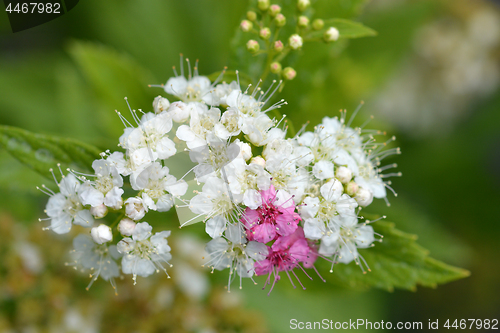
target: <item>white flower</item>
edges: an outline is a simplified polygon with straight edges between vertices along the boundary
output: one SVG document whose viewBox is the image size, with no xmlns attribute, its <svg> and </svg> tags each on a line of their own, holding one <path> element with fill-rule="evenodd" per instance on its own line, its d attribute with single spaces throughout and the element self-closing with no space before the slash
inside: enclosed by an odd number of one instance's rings
<svg viewBox="0 0 500 333">
<path fill-rule="evenodd" d="M 164 87 L 164 91 L 179 98 L 185 103 L 192 102 L 204 102 L 205 97 L 209 103 L 212 99 L 207 95 L 210 91 L 213 88 L 209 79 L 204 76 L 199 76 L 196 71 L 195 74 L 192 78 L 186 79 L 183 75 L 175 77 L 170 78 L 167 82 Z"/>
<path fill-rule="evenodd" d="M 111 228 L 104 224 L 102 224 L 97 227 L 92 228 L 91 231 L 91 236 L 95 243 L 100 244 L 104 244 L 104 243 L 112 241 L 113 237 Z"/>
<path fill-rule="evenodd" d="M 191 161 L 198 163 L 193 170 L 199 182 L 205 182 L 208 177 L 213 176 L 224 176 L 225 167 L 240 156 L 242 153 L 240 149 L 241 145 L 238 140 L 232 143 L 216 138 L 212 138 L 207 145 L 196 147 L 190 150 L 189 154 Z"/>
<path fill-rule="evenodd" d="M 219 178 L 217 177 L 210 177 L 203 186 L 202 191 L 191 199 L 189 206 L 190 209 L 194 214 L 205 215 L 205 219 L 208 220 L 219 215 L 223 216 L 227 218 L 235 208 L 229 192 L 228 191 L 228 184 Z"/>
<path fill-rule="evenodd" d="M 81 234 L 74 238 L 73 242 L 75 258 L 74 262 L 68 265 L 74 266 L 76 269 L 76 266 L 80 265 L 84 268 L 92 271 L 90 276 L 92 279 L 86 290 L 90 288 L 93 282 L 97 280 L 99 276 L 110 283 L 116 291 L 116 285 L 114 279 L 120 275 L 118 266 L 115 260 L 119 258 L 120 256 L 115 246 L 99 245 L 94 242 L 90 236 Z"/>
<path fill-rule="evenodd" d="M 355 213 L 355 209 L 358 205 L 356 201 L 348 195 L 343 193 L 343 186 L 338 180 L 334 179 L 321 186 L 320 190 L 322 198 L 314 197 L 306 197 L 303 202 L 304 204 L 300 211 L 300 215 L 305 221 L 304 232 L 306 237 L 310 239 L 318 239 L 326 235 L 328 236 L 338 230 L 332 223 L 337 215 L 348 216 L 353 216 L 358 217 Z"/>
<path fill-rule="evenodd" d="M 377 170 L 370 160 L 366 154 L 361 154 L 358 158 L 359 171 L 354 180 L 359 186 L 372 192 L 374 198 L 382 198 L 386 197 L 386 192 L 385 185 L 379 174 Z"/>
<path fill-rule="evenodd" d="M 367 225 L 357 223 L 357 217 L 351 216 L 337 216 L 334 220 L 337 225 L 340 229 L 336 240 L 332 242 L 322 243 L 318 252 L 323 255 L 327 256 L 336 254 L 337 261 L 346 264 L 354 260 L 363 269 L 363 262 L 366 266 L 366 262 L 360 260 L 361 257 L 356 249 L 361 248 L 369 248 L 375 240 L 373 228 Z"/>
<path fill-rule="evenodd" d="M 167 112 L 163 112 L 155 116 L 149 117 L 144 116 L 138 127 L 132 130 L 126 139 L 126 143 L 123 147 L 128 150 L 129 155 L 135 165 L 141 166 L 146 165 L 157 159 L 166 159 L 176 153 L 175 143 L 170 139 L 168 138 L 168 134 L 172 127 L 172 120 L 170 116 Z"/>
<path fill-rule="evenodd" d="M 208 110 L 196 109 L 191 112 L 190 125 L 182 125 L 177 129 L 176 134 L 179 139 L 186 142 L 187 146 L 191 149 L 206 145 L 208 142 L 207 137 L 210 137 L 210 134 L 215 134 L 214 131 L 215 125 L 219 123 L 220 115 L 220 110 L 217 108 L 212 108 Z"/>
<path fill-rule="evenodd" d="M 121 196 L 124 192 L 121 188 L 123 185 L 123 180 L 117 169 L 112 162 L 102 159 L 93 161 L 92 166 L 95 172 L 95 180 L 91 181 L 87 179 L 79 189 L 79 194 L 82 204 L 96 207 L 103 204 L 114 209 L 120 209 L 123 203 Z"/>
<path fill-rule="evenodd" d="M 172 257 L 170 253 L 171 249 L 166 238 L 170 235 L 170 231 L 163 231 L 151 236 L 152 227 L 146 222 L 142 222 L 137 224 L 132 234 L 132 238 L 124 238 L 117 244 L 118 252 L 123 253 L 122 264 L 122 270 L 124 274 L 133 274 L 134 285 L 135 284 L 137 275 L 145 277 L 162 270 L 169 276 L 162 264 L 164 262 L 171 266 L 168 262 Z"/>
<path fill-rule="evenodd" d="M 333 178 L 334 176 L 334 166 L 332 162 L 323 160 L 318 162 L 313 166 L 312 171 L 313 175 L 317 178 L 321 180 Z"/>
<path fill-rule="evenodd" d="M 43 192 L 50 195 L 45 211 L 51 221 L 51 225 L 45 229 L 50 229 L 59 234 L 68 233 L 71 229 L 73 223 L 79 225 L 86 227 L 90 227 L 94 224 L 94 220 L 89 210 L 85 209 L 77 193 L 78 193 L 81 183 L 71 173 L 66 176 L 64 176 L 58 185 L 60 189 L 60 193 L 54 193 L 43 185 L 43 189 L 50 192 Z"/>
<path fill-rule="evenodd" d="M 240 87 L 236 81 L 232 81 L 230 84 L 224 83 L 219 84 L 202 99 L 209 105 L 213 106 L 224 105 L 228 105 L 226 100 L 229 94 L 233 91 L 239 91 Z"/>
<path fill-rule="evenodd" d="M 268 250 L 266 245 L 255 241 L 247 242 L 244 232 L 239 223 L 228 225 L 223 237 L 219 237 L 212 240 L 207 244 L 206 250 L 210 254 L 211 260 L 205 264 L 213 269 L 222 270 L 228 268 L 230 269 L 230 275 L 228 285 L 228 291 L 230 291 L 230 285 L 235 271 L 240 277 L 240 290 L 241 288 L 241 282 L 243 277 L 251 278 L 254 273 L 254 262 L 264 260 L 268 254 Z"/>
<path fill-rule="evenodd" d="M 169 174 L 169 170 L 168 167 L 162 167 L 159 162 L 154 162 L 136 177 L 131 177 L 131 184 L 134 190 L 140 190 L 140 195 L 148 209 L 164 212 L 170 210 L 174 203 L 173 196 L 177 197 L 185 194 L 188 186 L 184 180 L 177 181 L 175 177 Z"/>
<path fill-rule="evenodd" d="M 127 216 L 133 220 L 138 220 L 142 219 L 145 215 L 147 211 L 147 207 L 141 197 L 132 197 L 128 198 L 125 202 L 125 211 Z"/>
</svg>

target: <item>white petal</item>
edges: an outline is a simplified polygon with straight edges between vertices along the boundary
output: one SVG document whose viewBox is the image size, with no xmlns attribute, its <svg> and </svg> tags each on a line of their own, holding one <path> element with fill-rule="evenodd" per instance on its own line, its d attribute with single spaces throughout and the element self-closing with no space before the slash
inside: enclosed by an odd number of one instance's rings
<svg viewBox="0 0 500 333">
<path fill-rule="evenodd" d="M 301 207 L 300 211 L 300 215 L 301 215 L 303 219 L 311 218 L 315 217 L 319 209 L 320 200 L 316 197 L 306 197 L 303 201 L 304 205 Z"/>
<path fill-rule="evenodd" d="M 67 197 L 71 195 L 72 194 L 76 193 L 80 185 L 80 183 L 76 178 L 76 177 L 71 174 L 69 174 L 63 178 L 59 184 L 60 190 L 60 191 L 63 195 Z"/>
<path fill-rule="evenodd" d="M 245 249 L 246 254 L 250 257 L 258 261 L 263 260 L 267 257 L 268 253 L 268 247 L 264 244 L 254 241 L 250 241 L 247 245 Z"/>
<path fill-rule="evenodd" d="M 166 195 L 162 195 L 158 200 L 156 204 L 158 213 L 159 212 L 164 212 L 168 211 L 173 207 L 174 203 L 172 195 L 168 194 L 164 194 Z"/>
<path fill-rule="evenodd" d="M 104 199 L 104 204 L 109 207 L 115 208 L 121 205 L 123 201 L 121 197 L 123 195 L 124 191 L 124 190 L 118 187 L 114 187 L 112 190 L 107 193 Z"/>
<path fill-rule="evenodd" d="M 305 220 L 304 229 L 304 234 L 306 238 L 313 240 L 321 239 L 324 235 L 325 225 L 324 227 L 324 222 L 319 221 L 319 220 L 314 218 L 310 218 Z"/>
<path fill-rule="evenodd" d="M 334 166 L 332 162 L 328 161 L 318 161 L 313 167 L 312 172 L 315 177 L 319 179 L 326 179 L 333 178 L 334 176 Z"/>
<path fill-rule="evenodd" d="M 168 80 L 164 87 L 165 92 L 172 95 L 180 97 L 185 93 L 187 86 L 188 82 L 184 76 L 176 76 L 178 77 L 173 77 Z"/>
<path fill-rule="evenodd" d="M 146 222 L 140 222 L 142 223 L 137 223 L 133 233 L 132 238 L 136 241 L 141 241 L 146 239 L 151 235 L 152 227 Z"/>
<path fill-rule="evenodd" d="M 94 223 L 94 219 L 90 212 L 91 211 L 84 209 L 86 210 L 82 210 L 78 211 L 74 219 L 74 224 L 80 225 L 86 227 L 92 227 Z"/>
<path fill-rule="evenodd" d="M 234 244 L 245 244 L 247 241 L 245 234 L 241 228 L 240 223 L 235 223 L 237 224 L 228 224 L 225 233 L 225 235 L 228 240 Z"/>
<path fill-rule="evenodd" d="M 174 155 L 176 153 L 176 149 L 175 144 L 173 141 L 166 137 L 163 137 L 157 144 L 155 148 L 156 148 L 156 153 L 158 154 L 158 158 L 163 159 L 165 159 L 169 157 Z"/>
<path fill-rule="evenodd" d="M 207 234 L 208 234 L 213 238 L 221 237 L 226 227 L 226 220 L 223 216 L 219 215 L 211 219 L 206 222 L 206 227 L 205 227 Z"/>
<path fill-rule="evenodd" d="M 257 209 L 262 203 L 262 199 L 261 195 L 258 190 L 250 189 L 246 191 L 245 191 L 243 199 L 244 206 L 245 205 L 251 209 Z"/>
<path fill-rule="evenodd" d="M 321 186 L 320 191 L 323 197 L 328 201 L 333 202 L 337 202 L 340 198 L 342 194 L 343 190 L 343 186 L 341 182 L 336 179 L 334 179 Z"/>
</svg>

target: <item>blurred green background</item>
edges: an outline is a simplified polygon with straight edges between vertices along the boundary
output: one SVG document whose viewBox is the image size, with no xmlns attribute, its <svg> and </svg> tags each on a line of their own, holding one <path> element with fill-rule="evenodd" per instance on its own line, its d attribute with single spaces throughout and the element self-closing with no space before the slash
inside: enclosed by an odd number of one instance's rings
<svg viewBox="0 0 500 333">
<path fill-rule="evenodd" d="M 287 83 L 281 96 L 289 103 L 283 110 L 297 128 L 307 120 L 316 125 L 322 117 L 338 115 L 340 109 L 354 110 L 362 99 L 365 103 L 353 125 L 359 125 L 372 114 L 376 117 L 368 126 L 394 134 L 403 153 L 389 161 L 397 162 L 403 177 L 392 180 L 399 197 L 390 196 L 391 208 L 380 202 L 370 206 L 370 211 L 386 215 L 401 230 L 419 235 L 419 243 L 430 250 L 432 257 L 471 271 L 471 277 L 432 289 L 420 288 L 415 292 L 396 290 L 392 293 L 377 290 L 355 291 L 308 281 L 311 291 L 295 290 L 283 283 L 269 296 L 249 283 L 231 299 L 216 292 L 223 289 L 226 272 L 211 277 L 212 291 L 189 300 L 187 289 L 157 277 L 154 282 L 138 281 L 155 290 L 133 289 L 128 280 L 118 282 L 126 294 L 114 299 L 110 287 L 102 280 L 85 293 L 87 277 L 64 266 L 65 252 L 71 247 L 66 239 L 47 233 L 41 235 L 39 221 L 47 198 L 35 190 L 35 185 L 48 182 L 0 149 L 1 232 L 0 237 L 0 330 L 5 331 L 55 331 L 53 324 L 61 331 L 113 331 L 125 328 L 140 331 L 201 331 L 209 318 L 216 318 L 215 331 L 279 332 L 288 332 L 291 318 L 303 321 L 366 319 L 373 321 L 419 321 L 455 319 L 500 319 L 500 272 L 498 254 L 500 227 L 497 216 L 500 197 L 500 6 L 493 1 L 467 0 L 317 0 L 317 17 L 355 18 L 378 32 L 378 36 L 353 40 L 341 45 L 310 44 L 304 47 L 294 67 L 298 71 L 297 79 Z M 248 1 L 206 0 L 173 1 L 83 0 L 70 12 L 55 20 L 34 28 L 13 34 L 4 11 L 0 12 L 0 123 L 20 127 L 34 132 L 72 137 L 104 148 L 114 149 L 124 128 L 113 110 L 127 110 L 123 97 L 127 96 L 133 107 L 151 111 L 151 100 L 163 91 L 146 86 L 166 82 L 181 53 L 193 60 L 200 59 L 200 73 L 208 75 L 230 64 L 230 41 L 247 8 Z M 163 321 L 159 306 L 150 304 L 162 286 L 170 286 L 178 292 L 174 303 L 165 305 L 165 311 L 172 314 Z M 21 244 L 31 244 L 42 253 L 43 269 L 33 270 L 26 268 Z M 69 308 L 92 319 L 93 324 L 73 325 L 78 317 Z M 178 320 L 200 313 L 199 325 L 190 326 Z M 202 226 L 182 230 L 204 237 Z M 166 225 L 176 229 L 175 217 Z M 115 320 L 125 326 L 109 326 Z"/>
</svg>

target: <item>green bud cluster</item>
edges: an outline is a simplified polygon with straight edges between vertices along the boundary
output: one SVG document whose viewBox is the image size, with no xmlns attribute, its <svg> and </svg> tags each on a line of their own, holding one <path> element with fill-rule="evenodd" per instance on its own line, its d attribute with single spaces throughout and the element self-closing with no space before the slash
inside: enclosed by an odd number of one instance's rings
<svg viewBox="0 0 500 333">
<path fill-rule="evenodd" d="M 278 4 L 269 2 L 272 0 L 257 0 L 256 7 L 246 13 L 246 19 L 242 20 L 240 24 L 240 29 L 244 32 L 253 35 L 248 40 L 246 44 L 247 50 L 254 55 L 267 54 L 267 60 L 262 79 L 265 79 L 269 73 L 277 75 L 281 78 L 287 80 L 292 80 L 297 74 L 295 70 L 291 67 L 287 67 L 283 68 L 282 63 L 290 52 L 299 52 L 304 43 L 311 41 L 335 42 L 339 37 L 339 33 L 337 29 L 333 27 L 326 28 L 323 20 L 319 18 L 312 18 L 310 9 L 311 5 L 311 0 L 293 0 L 296 5 L 295 11 L 299 14 L 294 19 L 286 17 L 282 7 Z M 287 25 L 293 23 L 296 32 L 288 36 L 279 36 L 280 32 Z"/>
</svg>

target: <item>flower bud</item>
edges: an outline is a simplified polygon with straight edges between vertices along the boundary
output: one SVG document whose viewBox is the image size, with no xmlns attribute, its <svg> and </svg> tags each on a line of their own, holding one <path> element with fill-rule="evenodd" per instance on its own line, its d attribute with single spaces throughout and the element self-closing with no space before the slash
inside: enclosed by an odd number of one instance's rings
<svg viewBox="0 0 500 333">
<path fill-rule="evenodd" d="M 290 67 L 286 67 L 283 71 L 283 77 L 287 80 L 292 80 L 294 79 L 296 75 L 296 71 L 292 68 Z"/>
<path fill-rule="evenodd" d="M 253 11 L 248 11 L 246 15 L 247 19 L 250 21 L 255 21 L 257 18 L 257 14 Z"/>
<path fill-rule="evenodd" d="M 256 156 L 251 159 L 250 164 L 256 164 L 262 166 L 264 168 L 266 163 L 265 159 L 260 156 Z"/>
<path fill-rule="evenodd" d="M 274 62 L 270 64 L 270 71 L 275 74 L 279 74 L 281 72 L 282 68 L 281 64 L 278 62 Z"/>
<path fill-rule="evenodd" d="M 270 6 L 269 11 L 270 15 L 273 17 L 274 17 L 281 12 L 281 7 L 279 5 L 275 4 L 274 4 Z"/>
<path fill-rule="evenodd" d="M 292 34 L 289 39 L 289 43 L 290 47 L 294 50 L 297 50 L 301 48 L 303 44 L 303 42 L 302 37 L 297 34 Z"/>
<path fill-rule="evenodd" d="M 339 36 L 339 31 L 335 28 L 333 27 L 331 27 L 327 30 L 326 30 L 323 37 L 326 42 L 330 42 L 338 40 Z"/>
<path fill-rule="evenodd" d="M 259 43 L 257 41 L 253 40 L 249 40 L 246 45 L 248 51 L 252 52 L 250 53 L 255 53 L 259 51 L 260 47 Z"/>
<path fill-rule="evenodd" d="M 132 219 L 137 221 L 141 219 L 145 216 L 147 207 L 146 209 L 143 202 L 141 198 L 139 197 L 130 197 L 132 198 L 128 198 L 125 202 L 125 211 L 127 216 Z"/>
<path fill-rule="evenodd" d="M 96 218 L 98 219 L 102 218 L 106 216 L 108 212 L 108 208 L 103 204 L 100 205 L 95 207 L 91 207 L 90 209 L 90 213 Z"/>
<path fill-rule="evenodd" d="M 112 232 L 111 228 L 104 224 L 102 224 L 97 227 L 92 228 L 91 231 L 91 236 L 95 243 L 99 244 L 103 244 L 112 240 L 113 239 Z"/>
<path fill-rule="evenodd" d="M 365 207 L 372 203 L 373 199 L 373 195 L 371 191 L 368 190 L 360 187 L 356 194 L 355 198 L 359 205 L 363 207 Z"/>
<path fill-rule="evenodd" d="M 359 188 L 358 184 L 353 181 L 351 181 L 346 185 L 346 189 L 345 191 L 349 196 L 354 197 L 358 191 L 359 189 Z"/>
<path fill-rule="evenodd" d="M 262 39 L 267 40 L 271 37 L 271 32 L 269 28 L 265 27 L 260 30 L 259 35 Z"/>
<path fill-rule="evenodd" d="M 242 20 L 240 24 L 240 27 L 243 32 L 248 32 L 252 30 L 253 26 L 252 22 L 248 20 Z"/>
<path fill-rule="evenodd" d="M 262 11 L 266 11 L 269 7 L 270 3 L 269 0 L 258 0 L 257 3 L 257 7 Z"/>
<path fill-rule="evenodd" d="M 308 0 L 298 0 L 298 2 L 297 6 L 300 11 L 304 11 L 309 7 L 310 3 L 310 1 Z"/>
<path fill-rule="evenodd" d="M 136 226 L 136 223 L 130 219 L 128 218 L 124 218 L 119 222 L 118 227 L 119 232 L 124 236 L 131 236 Z"/>
<path fill-rule="evenodd" d="M 313 29 L 317 30 L 321 30 L 324 26 L 324 21 L 321 19 L 315 19 L 312 23 L 312 25 Z"/>
<path fill-rule="evenodd" d="M 157 96 L 154 100 L 153 102 L 153 106 L 155 114 L 158 114 L 168 109 L 170 105 L 170 102 L 165 98 L 161 96 Z"/>
<path fill-rule="evenodd" d="M 279 13 L 280 14 L 277 14 L 274 20 L 276 25 L 279 27 L 283 27 L 286 23 L 286 18 L 283 14 Z"/>
<path fill-rule="evenodd" d="M 336 177 L 341 183 L 346 184 L 352 179 L 352 171 L 346 167 L 340 166 L 342 167 L 338 167 L 336 171 Z"/>
<path fill-rule="evenodd" d="M 305 16 L 299 16 L 298 21 L 298 26 L 304 28 L 306 28 L 309 24 L 309 18 Z"/>
<path fill-rule="evenodd" d="M 172 116 L 172 120 L 175 122 L 181 123 L 185 121 L 189 118 L 190 114 L 190 110 L 189 109 L 185 103 L 181 101 L 172 102 L 168 110 L 169 114 Z"/>
<path fill-rule="evenodd" d="M 279 40 L 274 43 L 274 50 L 278 52 L 280 52 L 284 49 L 284 45 L 283 45 L 282 41 Z"/>
</svg>

